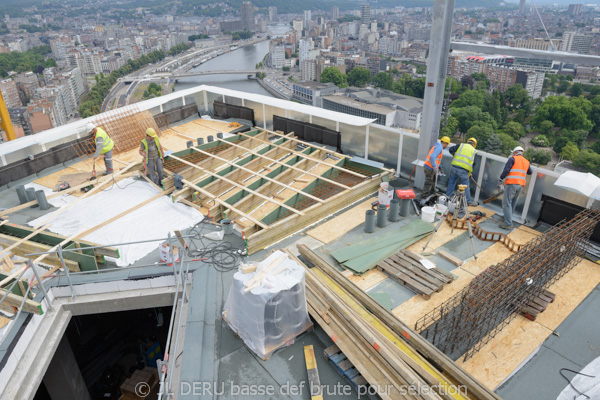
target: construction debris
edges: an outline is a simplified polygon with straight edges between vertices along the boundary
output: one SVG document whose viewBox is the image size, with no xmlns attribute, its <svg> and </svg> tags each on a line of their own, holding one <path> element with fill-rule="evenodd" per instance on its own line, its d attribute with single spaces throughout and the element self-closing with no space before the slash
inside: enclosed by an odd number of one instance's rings
<svg viewBox="0 0 600 400">
<path fill-rule="evenodd" d="M 306 270 L 307 298 L 311 315 L 334 341 L 339 348 L 369 383 L 371 390 L 383 399 L 500 399 L 495 393 L 481 384 L 414 332 L 343 276 L 333 267 L 327 263 L 304 245 L 299 245 L 298 248 L 301 255 L 316 267 Z M 415 387 L 414 391 L 409 394 L 404 389 L 410 386 Z"/>
<path fill-rule="evenodd" d="M 489 267 L 474 279 L 464 289 L 417 321 L 415 329 L 444 352 L 455 357 L 462 355 L 467 360 L 501 331 L 518 313 L 527 304 L 576 265 L 585 251 L 590 236 L 600 219 L 600 212 L 596 210 L 586 209 L 567 222 L 560 223 L 521 247 L 520 251 L 496 265 Z"/>
<path fill-rule="evenodd" d="M 532 321 L 536 321 L 537 315 L 545 310 L 548 304 L 553 302 L 556 295 L 546 290 L 543 290 L 527 300 L 527 301 L 519 310 L 520 313 L 528 319 Z"/>
</svg>

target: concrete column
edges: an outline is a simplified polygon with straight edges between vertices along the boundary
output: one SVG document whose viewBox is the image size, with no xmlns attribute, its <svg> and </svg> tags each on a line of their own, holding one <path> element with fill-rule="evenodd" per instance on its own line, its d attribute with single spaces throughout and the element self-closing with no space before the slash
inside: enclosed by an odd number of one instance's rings
<svg viewBox="0 0 600 400">
<path fill-rule="evenodd" d="M 53 400 L 91 400 L 90 396 L 70 345 L 67 338 L 63 336 L 52 360 L 49 365 L 43 380 L 47 390 Z"/>
<path fill-rule="evenodd" d="M 455 0 L 434 0 L 432 25 L 428 60 L 427 65 L 426 85 L 424 95 L 424 102 L 420 134 L 415 181 L 415 186 L 422 187 L 424 182 L 424 173 L 422 165 L 430 149 L 438 139 L 442 107 L 444 99 L 444 91 L 450 43 Z"/>
</svg>

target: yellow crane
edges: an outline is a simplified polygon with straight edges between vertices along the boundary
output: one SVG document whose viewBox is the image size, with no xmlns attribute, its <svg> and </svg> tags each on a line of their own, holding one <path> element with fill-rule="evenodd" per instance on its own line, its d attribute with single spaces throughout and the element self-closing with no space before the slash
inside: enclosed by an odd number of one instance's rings
<svg viewBox="0 0 600 400">
<path fill-rule="evenodd" d="M 16 139 L 15 132 L 11 121 L 7 107 L 2 95 L 2 93 L 0 90 L 0 128 L 6 133 L 8 141 Z"/>
</svg>

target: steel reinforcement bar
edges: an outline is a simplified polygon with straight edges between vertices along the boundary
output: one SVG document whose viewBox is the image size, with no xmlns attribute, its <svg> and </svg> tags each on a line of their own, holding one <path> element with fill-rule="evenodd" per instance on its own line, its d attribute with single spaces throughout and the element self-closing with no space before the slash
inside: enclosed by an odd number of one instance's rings
<svg viewBox="0 0 600 400">
<path fill-rule="evenodd" d="M 585 251 L 590 236 L 600 219 L 600 211 L 588 209 L 581 212 L 569 221 L 560 223 L 545 233 L 521 247 L 520 251 L 498 264 L 488 268 L 470 282 L 470 284 L 451 298 L 418 320 L 414 328 L 451 358 L 458 358 L 463 354 L 465 361 L 487 343 L 515 317 L 522 306 L 552 284 L 575 266 Z"/>
</svg>

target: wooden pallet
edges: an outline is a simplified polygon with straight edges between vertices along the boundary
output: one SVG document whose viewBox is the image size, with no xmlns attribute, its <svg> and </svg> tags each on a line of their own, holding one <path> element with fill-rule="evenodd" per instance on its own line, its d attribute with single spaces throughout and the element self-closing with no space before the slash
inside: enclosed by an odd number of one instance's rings
<svg viewBox="0 0 600 400">
<path fill-rule="evenodd" d="M 475 220 L 469 217 L 471 219 L 471 223 L 473 234 L 481 240 L 488 241 L 493 241 L 500 242 L 506 246 L 510 250 L 515 253 L 519 251 L 523 245 L 516 243 L 513 239 L 509 238 L 507 234 L 498 232 L 488 232 L 481 228 L 475 221 Z M 467 230 L 468 226 L 467 219 L 454 219 L 452 214 L 448 213 L 446 220 L 448 223 L 456 229 Z"/>
<path fill-rule="evenodd" d="M 556 296 L 552 293 L 546 290 L 543 290 L 531 299 L 525 304 L 520 308 L 519 312 L 528 319 L 532 321 L 536 320 L 538 314 L 542 312 L 546 309 L 548 304 L 553 302 Z"/>
<path fill-rule="evenodd" d="M 358 393 L 367 393 L 369 384 L 356 368 L 352 362 L 346 357 L 336 344 L 324 349 L 324 358 L 331 363 L 340 374 L 349 381 L 349 382 L 355 389 Z"/>
<path fill-rule="evenodd" d="M 431 269 L 427 268 L 421 264 L 419 255 L 407 250 L 401 250 L 382 261 L 377 264 L 378 268 L 390 276 L 394 280 L 416 293 L 421 295 L 425 300 L 429 300 L 433 293 L 441 291 L 444 285 L 452 282 L 453 278 L 451 274 L 436 267 Z"/>
</svg>

